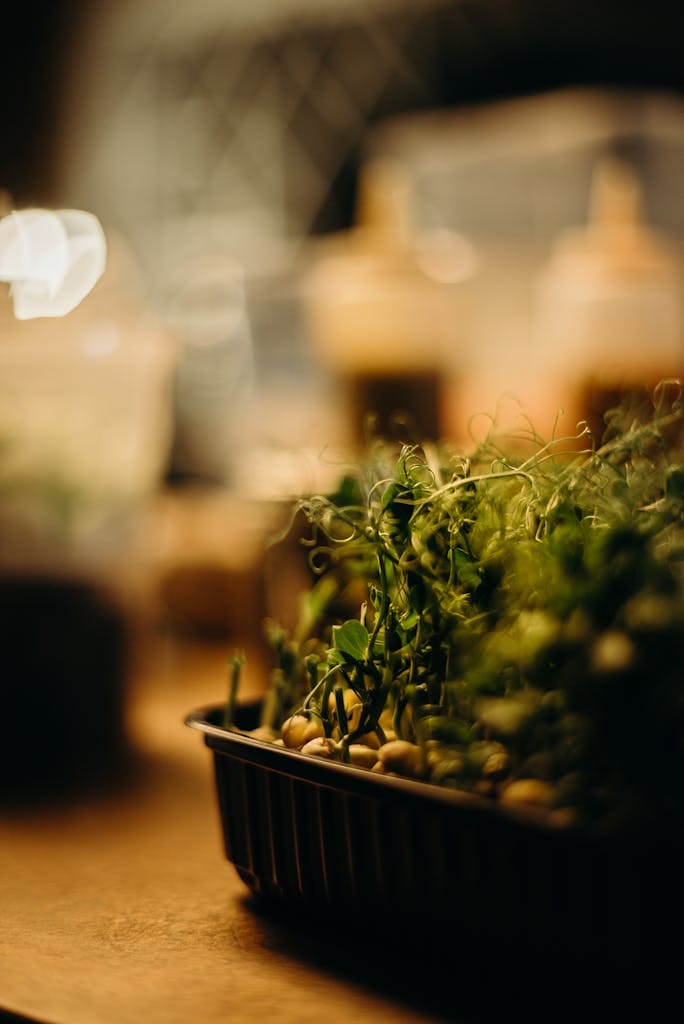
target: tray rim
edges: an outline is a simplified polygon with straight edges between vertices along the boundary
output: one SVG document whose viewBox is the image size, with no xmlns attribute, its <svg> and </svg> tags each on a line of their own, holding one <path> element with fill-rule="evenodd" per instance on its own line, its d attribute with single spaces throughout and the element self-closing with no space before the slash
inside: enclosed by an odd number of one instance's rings
<svg viewBox="0 0 684 1024">
<path fill-rule="evenodd" d="M 206 746 L 217 756 L 224 755 L 303 782 L 376 800 L 407 801 L 414 806 L 428 807 L 444 813 L 462 814 L 514 828 L 519 828 L 560 841 L 592 847 L 624 849 L 625 836 L 594 831 L 576 825 L 560 824 L 534 806 L 501 804 L 474 793 L 396 775 L 375 773 L 367 769 L 305 754 L 296 749 L 281 747 L 239 731 L 226 728 L 217 721 L 223 713 L 223 704 L 212 703 L 197 707 L 185 716 L 184 724 L 202 734 Z M 247 706 L 253 708 L 261 702 L 255 702 Z"/>
</svg>

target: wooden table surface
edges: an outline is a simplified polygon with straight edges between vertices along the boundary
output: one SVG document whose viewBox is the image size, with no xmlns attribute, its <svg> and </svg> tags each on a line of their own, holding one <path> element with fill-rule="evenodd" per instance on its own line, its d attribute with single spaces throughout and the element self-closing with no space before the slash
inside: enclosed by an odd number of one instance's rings
<svg viewBox="0 0 684 1024">
<path fill-rule="evenodd" d="M 371 943 L 363 956 L 336 929 L 334 920 L 321 929 L 264 916 L 251 904 L 249 894 L 223 855 L 210 756 L 199 734 L 183 726 L 183 716 L 194 707 L 223 699 L 227 650 L 221 645 L 158 643 L 138 660 L 130 688 L 129 734 L 136 770 L 121 785 L 40 807 L 25 805 L 3 810 L 0 825 L 0 1010 L 51 1024 L 191 1024 L 195 1021 L 270 1022 L 371 1021 L 375 1024 L 462 1019 L 431 1003 L 430 986 L 418 977 L 407 983 L 383 962 L 382 923 L 360 922 L 360 930 Z M 246 692 L 259 690 L 255 670 L 246 679 Z"/>
</svg>

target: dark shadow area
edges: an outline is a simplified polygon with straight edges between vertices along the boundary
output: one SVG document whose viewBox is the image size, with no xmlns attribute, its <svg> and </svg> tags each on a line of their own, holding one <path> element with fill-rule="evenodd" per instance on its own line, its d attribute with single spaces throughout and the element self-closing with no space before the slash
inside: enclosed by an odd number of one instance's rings
<svg viewBox="0 0 684 1024">
<path fill-rule="evenodd" d="M 0 578 L 0 644 L 3 654 L 3 713 L 0 723 L 0 803 L 51 802 L 117 785 L 131 774 L 133 753 L 128 748 L 125 726 L 130 638 L 126 614 L 104 587 L 85 579 L 45 575 L 4 573 Z"/>
<path fill-rule="evenodd" d="M 55 154 L 59 146 L 59 136 L 65 98 L 66 74 L 71 61 L 79 59 L 80 29 L 86 4 L 81 0 L 25 0 L 20 4 L 9 4 L 3 11 L 3 55 L 0 64 L 0 93 L 3 99 L 3 119 L 0 134 L 0 189 L 7 189 L 19 206 L 48 204 L 58 188 Z"/>
<path fill-rule="evenodd" d="M 48 1024 L 44 1021 L 39 1022 L 36 1018 L 19 1015 L 9 1011 L 0 1009 L 0 1024 Z"/>
<path fill-rule="evenodd" d="M 629 1015 L 638 1009 L 653 1013 L 671 1006 L 679 976 L 675 966 L 679 950 L 676 938 L 668 949 L 661 936 L 654 936 L 654 953 L 629 959 L 612 957 L 610 948 L 602 955 L 589 955 L 582 950 L 533 949 L 515 944 L 510 937 L 481 930 L 478 934 L 460 927 L 457 919 L 449 929 L 430 926 L 427 922 L 392 921 L 370 912 L 361 920 L 347 922 L 296 914 L 291 907 L 267 902 L 246 896 L 245 905 L 262 927 L 262 943 L 280 955 L 305 961 L 307 965 L 397 1002 L 401 1006 L 428 1015 L 430 1020 L 467 1024 L 487 1024 L 514 1019 L 545 1022 L 610 1019 L 635 1019 Z"/>
<path fill-rule="evenodd" d="M 33 818 L 36 814 L 58 812 L 80 804 L 93 803 L 104 804 L 111 800 L 119 800 L 134 791 L 139 791 L 146 785 L 152 785 L 157 768 L 155 761 L 129 746 L 122 746 L 116 759 L 87 771 L 76 771 L 59 774 L 52 778 L 48 772 L 41 775 L 34 773 L 29 777 L 0 787 L 0 815 L 18 818 Z"/>
</svg>

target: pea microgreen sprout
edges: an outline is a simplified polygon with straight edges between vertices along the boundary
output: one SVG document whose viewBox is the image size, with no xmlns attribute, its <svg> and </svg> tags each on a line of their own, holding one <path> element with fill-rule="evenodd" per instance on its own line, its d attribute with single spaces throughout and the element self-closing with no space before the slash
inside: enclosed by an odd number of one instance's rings
<svg viewBox="0 0 684 1024">
<path fill-rule="evenodd" d="M 338 728 L 344 751 L 347 752 L 348 748 L 348 743 L 349 725 L 344 700 L 344 691 L 342 686 L 338 684 L 334 687 L 333 694 L 334 692 L 335 705 Z"/>
<path fill-rule="evenodd" d="M 233 728 L 238 688 L 241 672 L 246 662 L 245 653 L 241 652 L 230 658 L 229 662 L 230 668 L 227 700 L 224 707 L 223 722 L 224 728 L 228 729 Z"/>
<path fill-rule="evenodd" d="M 277 731 L 284 719 L 289 703 L 287 698 L 289 689 L 284 672 L 280 667 L 274 667 L 271 673 L 270 682 L 262 707 L 260 719 L 260 725 L 264 728 L 269 728 Z"/>
<path fill-rule="evenodd" d="M 649 409 L 616 408 L 607 419 L 607 432 L 599 445 L 581 422 L 574 436 L 541 439 L 530 425 L 511 444 L 493 433 L 466 455 L 445 444 L 399 445 L 375 440 L 354 471 L 347 471 L 336 495 L 314 495 L 297 503 L 311 529 L 305 544 L 315 583 L 301 604 L 299 624 L 291 636 L 272 628 L 276 661 L 273 684 L 282 721 L 298 713 L 317 735 L 307 750 L 385 771 L 409 772 L 436 784 L 468 789 L 496 800 L 533 802 L 551 816 L 558 808 L 583 821 L 665 816 L 684 823 L 684 767 L 671 757 L 684 730 L 684 707 L 678 675 L 684 656 L 684 416 L 680 382 L 669 381 L 655 391 Z"/>
</svg>

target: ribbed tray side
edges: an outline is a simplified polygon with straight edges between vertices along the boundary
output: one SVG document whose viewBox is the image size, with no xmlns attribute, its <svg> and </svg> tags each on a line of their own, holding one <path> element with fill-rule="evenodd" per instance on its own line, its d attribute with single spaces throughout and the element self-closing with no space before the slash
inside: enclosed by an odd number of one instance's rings
<svg viewBox="0 0 684 1024">
<path fill-rule="evenodd" d="M 351 916 L 370 909 L 395 918 L 417 917 L 447 925 L 461 938 L 471 930 L 485 936 L 505 936 L 508 946 L 519 941 L 601 950 L 607 943 L 628 948 L 640 942 L 664 915 L 670 875 L 659 873 L 651 858 L 622 855 L 619 849 L 589 845 L 561 831 L 530 828 L 524 823 L 493 814 L 472 813 L 465 807 L 418 799 L 386 786 L 375 795 L 347 789 L 333 776 L 329 785 L 250 761 L 236 751 L 214 750 L 215 774 L 226 856 L 254 894 L 293 902 L 319 913 L 333 912 Z"/>
</svg>

